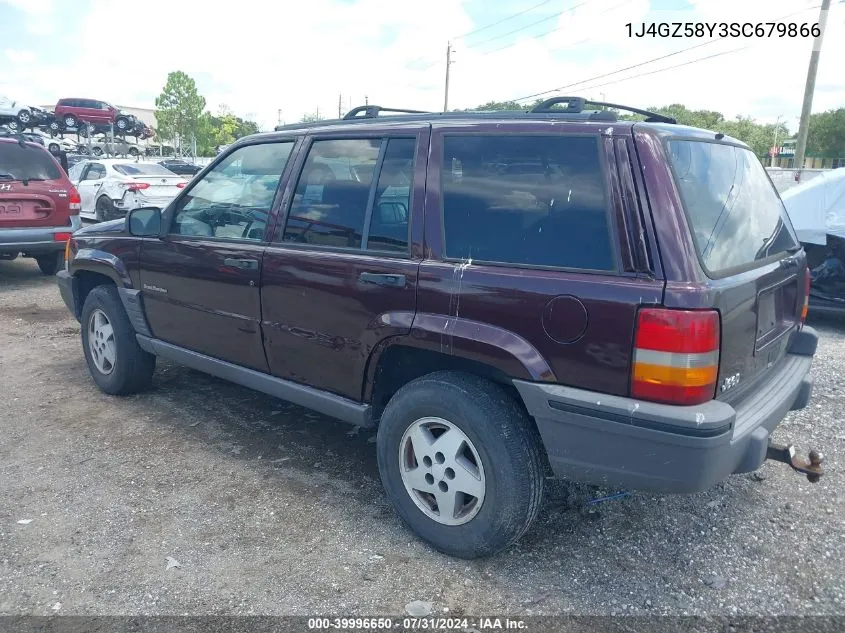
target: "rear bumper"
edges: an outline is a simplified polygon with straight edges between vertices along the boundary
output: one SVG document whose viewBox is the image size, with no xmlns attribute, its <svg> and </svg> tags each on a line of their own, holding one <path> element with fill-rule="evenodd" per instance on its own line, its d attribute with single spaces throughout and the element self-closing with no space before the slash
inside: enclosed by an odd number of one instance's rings
<svg viewBox="0 0 845 633">
<path fill-rule="evenodd" d="M 20 228 L 0 229 L 0 253 L 11 254 L 23 253 L 33 255 L 62 251 L 65 247 L 65 241 L 55 241 L 54 234 L 73 232 L 82 226 L 78 216 L 71 216 L 71 224 L 68 226 L 54 227 Z"/>
<path fill-rule="evenodd" d="M 684 407 L 658 404 L 548 384 L 514 381 L 529 412 L 536 421 L 555 475 L 598 485 L 663 492 L 693 492 L 707 489 L 732 474 L 756 470 L 765 460 L 770 435 L 789 411 L 806 407 L 812 392 L 812 380 L 809 373 L 818 338 L 813 328 L 805 327 L 796 337 L 789 353 L 767 381 L 735 407 L 716 400 L 698 406 Z"/>
</svg>

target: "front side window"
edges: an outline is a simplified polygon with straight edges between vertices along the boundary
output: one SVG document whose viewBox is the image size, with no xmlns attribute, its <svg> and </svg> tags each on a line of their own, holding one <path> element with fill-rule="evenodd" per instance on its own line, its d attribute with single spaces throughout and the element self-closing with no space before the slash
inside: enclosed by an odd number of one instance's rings
<svg viewBox="0 0 845 633">
<path fill-rule="evenodd" d="M 408 238 L 410 195 L 416 141 L 412 138 L 317 140 L 312 144 L 299 178 L 283 236 L 283 242 L 329 247 L 407 253 Z"/>
<path fill-rule="evenodd" d="M 441 169 L 445 254 L 447 258 L 533 266 L 608 271 L 616 268 L 611 244 L 604 181 L 596 137 L 579 136 L 493 135 L 450 136 L 444 138 L 444 161 Z"/>
<path fill-rule="evenodd" d="M 195 183 L 187 193 L 177 204 L 170 230 L 170 234 L 238 239 L 263 240 L 266 224 L 280 180 L 294 145 L 292 141 L 245 146 L 232 153 L 219 163 L 200 180 Z"/>
<path fill-rule="evenodd" d="M 695 246 L 706 270 L 713 273 L 748 265 L 786 251 L 797 246 L 797 240 L 781 200 L 757 157 L 748 149 L 725 144 L 685 140 L 670 140 L 667 144 L 669 156 L 691 227 Z"/>
</svg>

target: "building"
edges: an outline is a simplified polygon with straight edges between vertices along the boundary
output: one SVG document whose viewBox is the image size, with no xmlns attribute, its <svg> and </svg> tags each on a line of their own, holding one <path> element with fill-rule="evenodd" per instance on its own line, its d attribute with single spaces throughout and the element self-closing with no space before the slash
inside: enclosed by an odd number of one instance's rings
<svg viewBox="0 0 845 633">
<path fill-rule="evenodd" d="M 772 148 L 774 159 L 772 166 L 790 169 L 795 169 L 794 159 L 797 141 L 796 139 L 786 139 L 781 146 Z M 832 169 L 845 167 L 845 157 L 816 156 L 806 153 L 803 169 Z"/>
</svg>

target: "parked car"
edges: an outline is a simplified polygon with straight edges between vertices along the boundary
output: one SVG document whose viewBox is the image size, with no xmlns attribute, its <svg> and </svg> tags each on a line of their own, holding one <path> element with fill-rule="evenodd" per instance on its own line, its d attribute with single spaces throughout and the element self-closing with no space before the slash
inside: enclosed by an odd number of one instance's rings
<svg viewBox="0 0 845 633">
<path fill-rule="evenodd" d="M 184 187 L 187 180 L 154 163 L 133 162 L 125 159 L 104 159 L 100 160 L 84 160 L 74 165 L 69 174 L 71 181 L 77 188 L 81 196 L 80 217 L 101 222 L 123 216 L 132 209 L 150 206 L 165 207 Z"/>
<path fill-rule="evenodd" d="M 202 166 L 191 164 L 181 159 L 174 158 L 172 159 L 167 159 L 157 162 L 161 165 L 174 173 L 181 175 L 193 176 L 202 171 Z"/>
<path fill-rule="evenodd" d="M 798 237 L 806 251 L 811 270 L 810 311 L 845 313 L 845 167 L 828 171 L 802 184 L 787 190 L 781 195 Z"/>
<path fill-rule="evenodd" d="M 40 132 L 32 132 L 39 136 L 45 146 L 54 156 L 59 154 L 61 152 L 76 152 L 78 148 L 78 144 L 61 136 L 52 136 L 46 133 Z"/>
<path fill-rule="evenodd" d="M 114 125 L 115 132 L 125 132 L 130 131 L 136 126 L 136 120 L 134 116 L 104 101 L 90 99 L 72 98 L 63 98 L 58 101 L 55 108 L 55 118 L 63 124 L 66 128 L 81 129 L 89 124 L 93 127 Z"/>
<path fill-rule="evenodd" d="M 810 369 L 818 335 L 804 324 L 809 270 L 782 203 L 758 160 L 745 144 L 721 134 L 675 125 L 672 119 L 651 113 L 647 122 L 621 121 L 610 111 L 587 111 L 583 99 L 552 99 L 527 113 L 465 113 L 393 115 L 379 122 L 377 106 L 357 109 L 365 118 L 284 127 L 237 141 L 168 205 L 131 210 L 127 219 L 80 230 L 70 242 L 68 270 L 58 276 L 61 295 L 82 326 L 83 351 L 94 383 L 107 394 L 131 394 L 149 386 L 157 355 L 354 423 L 377 428 L 377 462 L 387 496 L 410 529 L 441 551 L 467 559 L 497 552 L 523 535 L 536 515 L 548 473 L 606 487 L 666 492 L 703 491 L 732 474 L 757 470 L 767 458 L 786 461 L 815 481 L 821 476 L 819 454 L 804 460 L 787 447 L 771 444 L 771 433 L 789 411 L 805 407 L 812 391 Z M 326 179 L 325 166 L 334 161 L 349 165 Z"/>
<path fill-rule="evenodd" d="M 79 215 L 80 196 L 58 163 L 42 145 L 26 140 L 24 136 L 0 134 L 0 260 L 11 260 L 21 255 L 35 258 L 43 274 L 54 275 L 63 263 L 63 256 L 67 241 L 73 231 L 80 227 Z"/>
<path fill-rule="evenodd" d="M 39 109 L 19 101 L 14 100 L 6 96 L 0 96 L 0 124 L 7 124 L 14 131 L 21 130 L 38 124 L 43 112 Z"/>
<path fill-rule="evenodd" d="M 117 156 L 129 156 L 136 157 L 142 154 L 143 150 L 136 144 L 116 136 L 111 142 L 107 137 L 100 137 L 99 139 L 91 141 L 90 145 L 87 143 L 83 143 L 80 148 L 83 153 L 89 153 L 94 156 L 99 157 L 104 155 Z"/>
</svg>

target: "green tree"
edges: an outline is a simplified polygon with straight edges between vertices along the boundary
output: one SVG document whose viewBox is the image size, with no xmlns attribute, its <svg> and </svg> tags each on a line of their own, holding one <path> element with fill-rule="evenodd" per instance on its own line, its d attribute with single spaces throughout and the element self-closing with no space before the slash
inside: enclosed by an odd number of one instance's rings
<svg viewBox="0 0 845 633">
<path fill-rule="evenodd" d="M 838 109 L 810 115 L 807 150 L 809 155 L 833 158 L 845 157 L 845 108 Z"/>
<path fill-rule="evenodd" d="M 183 147 L 194 139 L 199 141 L 201 120 L 206 103 L 205 98 L 198 94 L 195 81 L 185 73 L 181 71 L 175 71 L 168 74 L 167 81 L 161 93 L 155 102 L 156 106 L 155 113 L 159 134 L 162 138 L 175 140 Z"/>
<path fill-rule="evenodd" d="M 321 116 L 317 110 L 315 112 L 304 114 L 301 119 L 301 123 L 311 123 L 320 121 L 325 119 L 322 115 Z"/>
</svg>

